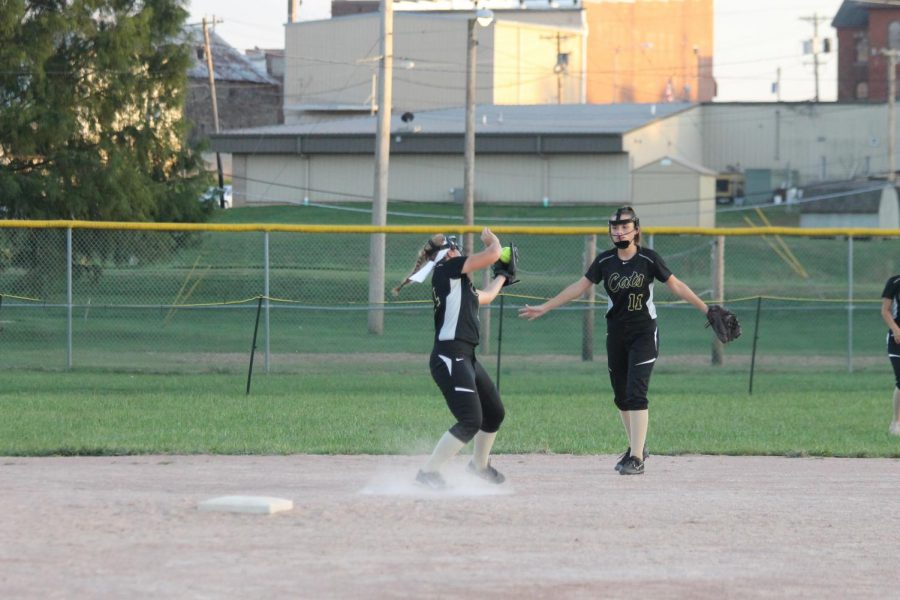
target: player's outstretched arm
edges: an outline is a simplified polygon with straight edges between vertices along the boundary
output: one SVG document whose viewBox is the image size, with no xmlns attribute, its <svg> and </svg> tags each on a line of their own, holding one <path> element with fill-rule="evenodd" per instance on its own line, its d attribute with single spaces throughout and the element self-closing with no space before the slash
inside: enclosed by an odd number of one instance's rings
<svg viewBox="0 0 900 600">
<path fill-rule="evenodd" d="M 530 321 L 542 316 L 551 310 L 558 307 L 583 295 L 593 284 L 590 280 L 583 276 L 580 279 L 567 287 L 555 296 L 542 304 L 537 306 L 530 306 L 526 304 L 519 312 L 519 317 L 524 318 Z"/>
<path fill-rule="evenodd" d="M 694 293 L 686 284 L 682 282 L 675 276 L 671 275 L 665 283 L 671 292 L 679 298 L 691 304 L 705 314 L 708 312 L 708 305 Z"/>
</svg>

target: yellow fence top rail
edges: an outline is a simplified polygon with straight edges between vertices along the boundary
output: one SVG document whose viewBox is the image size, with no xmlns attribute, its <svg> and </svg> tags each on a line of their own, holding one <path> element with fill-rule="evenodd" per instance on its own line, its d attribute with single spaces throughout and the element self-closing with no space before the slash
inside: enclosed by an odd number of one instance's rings
<svg viewBox="0 0 900 600">
<path fill-rule="evenodd" d="M 353 225 L 312 225 L 263 223 L 241 224 L 170 223 L 84 221 L 71 220 L 0 220 L 0 228 L 12 228 L 69 229 L 168 231 L 287 232 L 304 233 L 366 233 L 431 234 L 443 231 L 458 233 L 479 233 L 485 225 L 466 226 L 446 224 L 391 226 Z M 643 227 L 642 233 L 652 235 L 748 236 L 773 235 L 808 237 L 900 237 L 900 229 L 860 228 L 809 228 L 775 227 L 711 228 L 697 227 Z M 554 235 L 606 235 L 607 227 L 603 225 L 562 227 L 489 225 L 496 234 Z"/>
</svg>

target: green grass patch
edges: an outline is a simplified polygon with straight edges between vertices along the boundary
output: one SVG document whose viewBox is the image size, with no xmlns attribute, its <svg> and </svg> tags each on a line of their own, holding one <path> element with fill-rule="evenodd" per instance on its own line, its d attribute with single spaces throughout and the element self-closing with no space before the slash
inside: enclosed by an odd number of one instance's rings
<svg viewBox="0 0 900 600">
<path fill-rule="evenodd" d="M 167 454 L 426 453 L 453 421 L 427 371 L 424 355 L 421 361 L 407 361 L 387 371 L 377 364 L 312 365 L 304 375 L 255 375 L 250 396 L 245 395 L 246 376 L 224 374 L 179 376 L 90 372 L 52 373 L 18 372 L 6 375 L 0 399 L 0 456 Z M 886 433 L 890 415 L 891 377 L 827 372 L 757 374 L 752 397 L 747 392 L 747 374 L 730 368 L 668 368 L 655 372 L 651 388 L 651 427 L 648 443 L 651 453 L 871 457 L 900 457 L 900 440 Z M 556 364 L 504 369 L 500 383 L 508 415 L 496 445 L 497 453 L 564 453 L 587 454 L 621 452 L 626 444 L 618 414 L 613 406 L 604 364 L 578 362 L 561 371 Z"/>
</svg>

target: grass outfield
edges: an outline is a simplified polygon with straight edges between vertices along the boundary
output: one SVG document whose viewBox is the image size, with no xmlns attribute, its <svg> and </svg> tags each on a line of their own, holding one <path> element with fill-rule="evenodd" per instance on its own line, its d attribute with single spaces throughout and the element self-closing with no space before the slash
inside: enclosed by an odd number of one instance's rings
<svg viewBox="0 0 900 600">
<path fill-rule="evenodd" d="M 333 453 L 426 454 L 452 420 L 426 370 L 424 358 L 393 366 L 338 363 L 313 365 L 303 376 L 261 375 L 254 377 L 251 395 L 244 395 L 246 378 L 234 375 L 138 375 L 92 372 L 52 373 L 19 372 L 6 375 L 0 398 L 0 456 L 166 454 L 252 454 Z M 753 396 L 747 394 L 747 373 L 728 368 L 660 367 L 651 386 L 651 429 L 648 442 L 651 453 L 871 457 L 900 457 L 900 438 L 889 436 L 891 378 L 886 364 L 884 373 L 766 373 L 755 380 Z M 562 376 L 555 365 L 538 365 L 514 374 L 504 372 L 501 382 L 508 417 L 496 444 L 497 453 L 612 453 L 624 450 L 624 437 L 602 365 L 595 363 L 568 364 Z"/>
</svg>

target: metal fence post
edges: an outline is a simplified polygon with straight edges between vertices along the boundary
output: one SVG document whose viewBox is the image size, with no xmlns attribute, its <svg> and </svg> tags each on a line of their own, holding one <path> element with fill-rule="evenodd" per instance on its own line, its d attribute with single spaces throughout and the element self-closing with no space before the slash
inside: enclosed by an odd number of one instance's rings
<svg viewBox="0 0 900 600">
<path fill-rule="evenodd" d="M 711 254 L 712 270 L 712 301 L 721 305 L 724 301 L 724 254 L 725 236 L 714 236 L 712 243 Z M 722 365 L 724 358 L 724 344 L 717 337 L 713 336 L 711 355 L 711 365 Z"/>
<path fill-rule="evenodd" d="M 269 231 L 264 231 L 264 285 L 265 307 L 265 339 L 264 368 L 267 375 L 270 371 L 270 302 L 269 298 L 270 294 L 270 261 L 269 238 Z"/>
<path fill-rule="evenodd" d="M 848 235 L 848 329 L 848 345 L 847 366 L 848 372 L 853 373 L 853 283 L 854 277 L 853 270 L 854 256 L 853 237 Z"/>
<path fill-rule="evenodd" d="M 594 310 L 595 298 L 594 288 L 592 285 L 585 294 L 585 298 L 587 302 L 583 317 L 582 356 L 582 361 L 593 361 L 595 318 Z M 587 271 L 593 262 L 596 254 L 597 237 L 595 233 L 585 237 L 584 266 L 584 270 Z"/>
<path fill-rule="evenodd" d="M 73 250 L 72 237 L 73 231 L 70 226 L 66 231 L 66 257 L 67 263 L 66 267 L 67 311 L 67 369 L 71 369 L 73 365 L 73 321 L 72 317 L 73 311 L 73 283 L 72 276 Z"/>
</svg>

